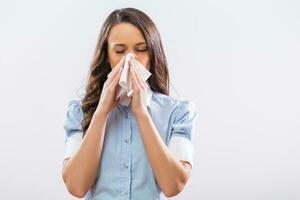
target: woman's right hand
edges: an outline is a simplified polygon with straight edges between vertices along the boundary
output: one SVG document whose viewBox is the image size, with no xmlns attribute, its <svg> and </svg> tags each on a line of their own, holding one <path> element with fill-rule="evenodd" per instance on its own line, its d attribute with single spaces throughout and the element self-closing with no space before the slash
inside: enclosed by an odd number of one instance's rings
<svg viewBox="0 0 300 200">
<path fill-rule="evenodd" d="M 96 109 L 95 113 L 103 113 L 107 115 L 108 115 L 111 110 L 117 105 L 117 101 L 115 97 L 116 93 L 116 90 L 124 64 L 125 56 L 123 56 L 123 57 L 120 61 L 112 70 L 110 75 L 104 83 L 103 87 L 97 108 Z"/>
</svg>

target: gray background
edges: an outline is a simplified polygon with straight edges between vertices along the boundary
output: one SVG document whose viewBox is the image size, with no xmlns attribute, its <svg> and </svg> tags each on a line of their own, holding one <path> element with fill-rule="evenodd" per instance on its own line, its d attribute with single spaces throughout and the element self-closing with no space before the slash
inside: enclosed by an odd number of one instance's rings
<svg viewBox="0 0 300 200">
<path fill-rule="evenodd" d="M 195 165 L 190 179 L 183 192 L 173 199 L 204 200 L 293 200 L 300 199 L 300 134 L 299 78 L 300 72 L 300 5 L 299 1 L 276 1 L 260 0 L 244 1 L 232 0 L 176 1 L 117 1 L 15 1 L 0 1 L 0 81 L 1 103 L 0 176 L 0 199 L 75 199 L 67 192 L 61 177 L 61 169 L 64 150 L 64 131 L 62 125 L 67 103 L 71 99 L 78 99 L 84 88 L 88 69 L 102 22 L 113 9 L 122 7 L 133 6 L 146 12 L 155 22 L 161 34 L 169 65 L 172 85 L 172 96 L 181 99 L 187 99 L 196 103 L 198 115 L 196 132 L 193 139 L 196 150 Z"/>
</svg>

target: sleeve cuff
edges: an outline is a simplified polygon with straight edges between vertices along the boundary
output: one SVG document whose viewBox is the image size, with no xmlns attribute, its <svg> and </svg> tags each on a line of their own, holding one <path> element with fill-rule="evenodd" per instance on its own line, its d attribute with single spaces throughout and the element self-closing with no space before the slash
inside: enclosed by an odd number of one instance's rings
<svg viewBox="0 0 300 200">
<path fill-rule="evenodd" d="M 195 154 L 195 150 L 193 145 L 191 141 L 188 139 L 182 136 L 173 135 L 170 140 L 168 147 L 171 152 L 177 159 L 178 160 L 185 161 L 187 161 L 191 164 L 192 168 L 194 164 L 193 159 Z"/>
<path fill-rule="evenodd" d="M 83 132 L 82 131 L 78 131 L 74 133 L 73 132 L 71 136 L 66 139 L 65 146 L 65 150 L 64 159 L 69 158 L 78 150 L 82 141 Z"/>
</svg>

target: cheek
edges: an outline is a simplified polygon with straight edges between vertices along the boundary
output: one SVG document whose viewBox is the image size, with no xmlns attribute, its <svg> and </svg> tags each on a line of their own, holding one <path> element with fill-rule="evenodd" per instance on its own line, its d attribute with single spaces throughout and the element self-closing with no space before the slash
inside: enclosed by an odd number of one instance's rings
<svg viewBox="0 0 300 200">
<path fill-rule="evenodd" d="M 148 56 L 144 55 L 146 56 L 137 56 L 137 58 L 135 58 L 149 70 L 149 66 L 150 62 L 149 60 L 149 56 Z"/>
<path fill-rule="evenodd" d="M 118 55 L 112 54 L 109 53 L 108 58 L 109 56 L 109 61 L 111 69 L 113 69 L 120 61 L 124 55 L 122 54 Z M 148 65 L 150 64 L 149 61 L 149 56 L 147 55 L 136 55 L 136 59 L 142 64 L 149 70 L 150 66 Z"/>
<path fill-rule="evenodd" d="M 108 55 L 109 63 L 112 70 L 116 65 L 117 65 L 120 60 L 121 60 L 122 56 L 114 55 L 110 54 Z"/>
</svg>

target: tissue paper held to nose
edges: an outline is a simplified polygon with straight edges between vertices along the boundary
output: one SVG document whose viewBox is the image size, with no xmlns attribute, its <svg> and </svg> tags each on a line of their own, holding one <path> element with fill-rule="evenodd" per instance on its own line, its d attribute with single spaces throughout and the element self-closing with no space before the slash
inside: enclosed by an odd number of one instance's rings
<svg viewBox="0 0 300 200">
<path fill-rule="evenodd" d="M 121 73 L 120 79 L 118 84 L 116 94 L 116 98 L 119 102 L 121 105 L 125 105 L 128 106 L 131 100 L 131 97 L 133 93 L 133 89 L 132 82 L 130 78 L 129 63 L 130 58 L 134 56 L 130 53 L 126 55 L 124 63 L 123 70 Z M 131 67 L 136 67 L 137 71 L 140 75 L 143 81 L 148 85 L 147 79 L 151 76 L 151 74 L 140 62 L 133 58 L 134 62 L 134 65 Z M 109 77 L 111 73 L 109 73 L 108 76 Z"/>
</svg>

